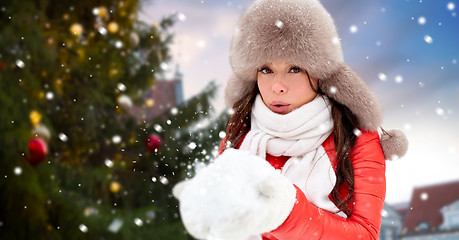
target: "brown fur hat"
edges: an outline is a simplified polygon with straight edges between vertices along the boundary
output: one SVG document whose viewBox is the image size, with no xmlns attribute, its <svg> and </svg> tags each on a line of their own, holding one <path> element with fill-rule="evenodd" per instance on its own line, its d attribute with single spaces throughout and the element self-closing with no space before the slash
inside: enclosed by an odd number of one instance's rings
<svg viewBox="0 0 459 240">
<path fill-rule="evenodd" d="M 344 61 L 340 39 L 332 18 L 318 0 L 257 0 L 246 11 L 241 18 L 233 36 L 230 53 L 230 60 L 233 71 L 225 90 L 225 98 L 227 105 L 231 107 L 234 103 L 247 93 L 253 90 L 254 84 L 257 80 L 257 69 L 269 62 L 275 60 L 283 60 L 295 65 L 307 71 L 311 77 L 317 79 L 319 83 L 319 87 L 327 96 L 348 107 L 358 119 L 358 127 L 363 130 L 376 131 L 381 126 L 383 118 L 382 110 L 376 98 L 365 83 Z M 400 152 L 399 157 L 405 154 Z"/>
</svg>

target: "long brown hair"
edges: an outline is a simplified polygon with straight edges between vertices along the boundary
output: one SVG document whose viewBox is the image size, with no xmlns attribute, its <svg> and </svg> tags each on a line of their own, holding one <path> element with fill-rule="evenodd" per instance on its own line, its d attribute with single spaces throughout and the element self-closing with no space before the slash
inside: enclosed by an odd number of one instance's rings
<svg viewBox="0 0 459 240">
<path fill-rule="evenodd" d="M 345 106 L 337 102 L 333 99 L 329 98 L 331 106 L 331 113 L 334 124 L 333 129 L 336 154 L 336 183 L 331 193 L 332 200 L 336 206 L 348 216 L 352 215 L 354 196 L 354 173 L 352 163 L 350 156 L 351 151 L 356 141 L 356 136 L 354 132 L 357 122 L 355 115 Z M 251 119 L 251 110 L 256 97 L 259 93 L 257 82 L 255 81 L 252 90 L 240 98 L 233 106 L 234 113 L 229 117 L 226 129 L 226 141 L 224 145 L 223 150 L 227 148 L 236 148 L 242 139 L 250 129 Z M 322 90 L 314 88 L 308 73 L 308 78 L 311 86 L 318 94 L 323 95 Z M 348 194 L 344 196 L 341 195 L 343 188 L 347 189 Z"/>
</svg>

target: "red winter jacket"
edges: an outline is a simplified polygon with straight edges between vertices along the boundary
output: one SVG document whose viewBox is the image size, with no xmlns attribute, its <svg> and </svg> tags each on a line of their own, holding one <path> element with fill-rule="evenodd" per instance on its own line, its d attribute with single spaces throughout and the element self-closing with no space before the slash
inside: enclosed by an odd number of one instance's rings
<svg viewBox="0 0 459 240">
<path fill-rule="evenodd" d="M 385 158 L 380 143 L 378 134 L 375 132 L 363 132 L 358 138 L 354 147 L 350 155 L 354 169 L 354 197 L 355 201 L 352 215 L 345 219 L 327 211 L 319 208 L 308 201 L 302 191 L 296 185 L 297 193 L 296 195 L 297 201 L 288 217 L 283 224 L 276 229 L 268 233 L 262 235 L 263 240 L 300 240 L 304 239 L 311 240 L 317 239 L 328 240 L 351 239 L 349 240 L 362 239 L 378 239 L 382 215 L 381 214 L 384 203 L 386 186 L 385 177 Z M 326 151 L 328 156 L 335 168 L 336 163 L 334 141 L 334 137 L 332 134 L 322 145 Z M 284 156 L 276 157 L 267 154 L 267 160 L 275 168 L 280 169 L 289 158 Z"/>
</svg>

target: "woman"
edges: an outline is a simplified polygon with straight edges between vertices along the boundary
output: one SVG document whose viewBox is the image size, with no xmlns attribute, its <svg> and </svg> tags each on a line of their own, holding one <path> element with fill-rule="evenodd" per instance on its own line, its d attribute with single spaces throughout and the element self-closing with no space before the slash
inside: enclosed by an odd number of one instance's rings
<svg viewBox="0 0 459 240">
<path fill-rule="evenodd" d="M 381 139 L 378 133 L 383 117 L 376 99 L 367 86 L 348 65 L 344 63 L 338 34 L 330 16 L 317 0 L 261 0 L 254 3 L 243 15 L 234 34 L 230 55 L 233 73 L 226 87 L 226 102 L 235 109 L 227 124 L 226 137 L 220 148 L 221 154 L 211 166 L 186 184 L 176 188 L 174 193 L 180 201 L 180 209 L 183 221 L 190 233 L 198 238 L 245 239 L 250 236 L 254 239 L 274 240 L 295 239 L 378 239 L 385 194 L 385 159 L 403 156 L 407 149 L 406 137 L 399 131 L 383 132 Z M 266 162 L 278 171 L 264 171 Z M 240 202 L 250 202 L 255 204 L 244 204 Z"/>
</svg>

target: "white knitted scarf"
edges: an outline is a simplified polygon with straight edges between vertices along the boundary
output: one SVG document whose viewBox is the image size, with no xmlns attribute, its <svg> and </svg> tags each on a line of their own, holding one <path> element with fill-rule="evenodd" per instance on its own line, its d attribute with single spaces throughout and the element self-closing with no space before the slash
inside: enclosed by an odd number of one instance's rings
<svg viewBox="0 0 459 240">
<path fill-rule="evenodd" d="M 240 147 L 241 150 L 247 150 L 256 155 L 266 159 L 266 153 L 276 156 L 290 156 L 281 171 L 290 181 L 301 189 L 310 202 L 319 207 L 342 217 L 347 217 L 344 213 L 340 211 L 328 197 L 334 187 L 336 180 L 336 176 L 330 161 L 322 145 L 332 132 L 333 123 L 329 101 L 326 96 L 317 96 L 314 100 L 287 114 L 283 115 L 272 112 L 264 103 L 260 95 L 258 95 L 252 107 L 251 122 L 251 128 L 245 137 Z"/>
</svg>

